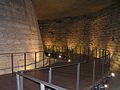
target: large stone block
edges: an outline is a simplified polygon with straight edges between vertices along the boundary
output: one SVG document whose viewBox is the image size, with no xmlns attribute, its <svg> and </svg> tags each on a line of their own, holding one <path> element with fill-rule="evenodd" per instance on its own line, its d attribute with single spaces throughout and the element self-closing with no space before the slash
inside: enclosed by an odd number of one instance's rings
<svg viewBox="0 0 120 90">
<path fill-rule="evenodd" d="M 25 52 L 32 52 L 39 51 L 43 50 L 43 46 L 42 44 L 41 37 L 38 25 L 36 18 L 36 16 L 34 12 L 34 8 L 33 8 L 31 0 L 0 0 L 0 54 L 7 53 Z M 11 73 L 11 69 L 8 69 L 11 67 L 11 64 L 8 64 L 10 59 L 6 58 L 2 59 L 2 55 L 0 55 L 0 74 L 9 73 Z M 16 57 L 14 58 L 14 62 L 16 62 L 15 60 L 22 60 L 22 62 L 17 63 L 13 63 L 16 65 L 15 66 L 23 65 L 23 61 L 23 57 Z M 34 59 L 34 57 L 29 60 L 29 63 L 32 63 Z M 3 68 L 9 68 L 7 69 L 5 69 L 5 72 Z M 6 56 L 7 58 L 7 54 L 3 56 L 5 57 Z M 31 69 L 33 68 L 32 66 Z M 20 69 L 15 69 L 18 70 Z"/>
</svg>

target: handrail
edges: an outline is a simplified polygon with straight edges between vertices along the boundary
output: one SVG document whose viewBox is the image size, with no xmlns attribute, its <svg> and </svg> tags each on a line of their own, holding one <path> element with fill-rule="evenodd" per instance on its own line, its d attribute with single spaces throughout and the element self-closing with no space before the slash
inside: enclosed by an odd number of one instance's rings
<svg viewBox="0 0 120 90">
<path fill-rule="evenodd" d="M 25 65 L 23 65 L 18 66 L 13 66 L 13 68 L 25 67 L 23 66 Z M 29 66 L 35 64 L 35 62 L 31 63 L 26 65 L 27 66 Z M 43 60 L 42 58 L 41 61 L 40 59 L 37 63 L 36 61 L 36 64 L 44 61 Z M 1 69 L 0 70 L 4 70 L 12 68 L 10 67 Z"/>
<path fill-rule="evenodd" d="M 56 68 L 60 68 L 74 65 L 77 65 L 77 70 L 79 73 L 80 67 L 80 65 L 84 63 L 87 63 L 87 60 L 82 62 L 78 62 L 77 64 L 77 62 L 69 63 L 67 65 L 67 63 L 63 65 L 55 66 L 53 66 L 49 67 L 51 66 L 45 67 L 44 68 L 45 63 L 44 62 L 45 58 L 44 55 L 45 55 L 44 51 L 38 51 L 34 52 L 24 52 L 10 53 L 6 53 L 0 54 L 1 55 L 10 54 L 11 60 L 12 72 L 14 72 L 14 68 L 17 68 L 17 66 L 15 66 L 13 64 L 14 60 L 13 59 L 14 55 L 19 54 L 23 54 L 24 58 L 24 63 L 25 64 L 21 65 L 21 68 L 23 66 L 26 71 L 26 66 L 28 66 L 28 64 L 26 64 L 26 59 L 27 61 L 26 57 L 27 53 L 31 53 L 35 54 L 35 58 L 34 56 L 35 62 L 30 63 L 29 65 L 34 64 L 35 64 L 35 69 L 39 70 L 42 69 L 40 70 L 45 69 L 49 69 L 49 83 L 52 82 L 52 69 Z M 95 50 L 91 49 L 93 50 L 87 49 L 88 50 L 89 50 L 88 52 L 87 50 L 87 54 L 86 54 L 84 50 L 83 49 L 83 54 L 84 54 L 89 55 L 87 56 L 91 55 L 93 58 L 92 57 L 93 60 L 98 59 L 103 60 L 102 64 L 106 63 L 103 61 L 109 61 L 110 57 L 110 52 L 108 50 L 96 49 L 98 48 L 94 49 Z M 39 52 L 43 52 L 43 59 L 40 61 L 43 61 L 43 68 L 36 68 L 36 64 L 38 63 L 36 60 L 36 53 L 38 53 Z M 76 78 L 77 82 L 77 87 L 76 85 L 77 89 L 75 90 L 80 90 L 77 88 L 79 88 L 78 84 L 79 86 L 79 79 L 78 81 L 79 77 L 79 75 L 77 72 L 77 80 Z M 95 55 L 96 56 L 97 55 L 97 51 L 101 54 L 98 58 L 96 57 L 93 56 Z M 52 57 L 48 57 L 47 61 L 47 63 L 49 59 L 50 61 Z M 102 68 L 105 69 L 104 64 Z M 94 67 L 93 66 L 93 71 L 95 71 Z M 93 77 L 93 82 L 95 82 L 94 78 Z M 95 73 L 96 72 L 93 72 L 93 76 Z M 95 84 L 92 86 L 96 85 L 96 83 L 92 83 Z M 107 73 L 109 71 L 107 68 Z M 89 51 L 90 51 L 92 52 L 90 53 Z M 104 69 L 103 72 L 104 74 Z M 59 53 L 61 53 L 60 51 Z M 54 57 L 53 59 L 55 59 Z M 18 68 L 19 67 L 20 67 L 19 65 Z M 50 66 L 50 63 L 49 64 Z"/>
<path fill-rule="evenodd" d="M 62 47 L 58 46 L 54 45 L 49 47 L 47 46 L 45 46 L 46 50 L 45 48 L 45 52 L 51 54 L 50 57 L 48 54 L 49 57 L 54 58 L 58 58 L 58 55 L 62 55 L 63 59 L 65 55 L 66 56 L 68 57 L 66 58 L 75 58 L 75 56 L 71 56 L 69 55 L 74 55 L 78 54 L 83 55 L 87 55 L 98 59 L 103 58 L 108 55 L 110 55 L 110 54 L 109 50 L 102 49 L 96 48 L 98 47 L 93 48 L 89 47 L 85 48 L 84 46 L 79 46 L 72 49 L 67 47 L 68 46 Z M 57 49 L 58 48 L 60 49 Z"/>
<path fill-rule="evenodd" d="M 52 70 L 56 68 L 60 68 L 69 66 L 76 65 L 77 66 L 77 70 L 76 74 L 77 72 L 76 76 L 77 74 L 76 79 L 76 90 L 79 90 L 80 88 L 79 84 L 80 82 L 80 65 L 85 63 L 88 61 L 84 61 L 82 62 L 76 63 L 64 64 L 66 65 L 52 66 L 50 68 L 50 66 L 37 69 L 38 70 L 43 70 L 48 69 L 49 73 L 48 78 L 49 83 L 52 83 Z M 93 83 L 93 85 L 92 86 L 94 87 L 92 87 L 93 89 L 96 84 L 95 79 L 95 70 L 96 66 L 95 68 L 95 62 L 96 62 L 95 58 L 93 58 L 94 62 L 93 63 L 93 69 L 92 67 L 93 71 L 93 81 L 92 79 Z M 105 58 L 105 59 L 102 59 L 103 61 L 102 65 L 103 63 L 104 65 L 104 60 L 108 60 L 110 58 L 106 58 L 107 57 L 109 56 L 109 53 L 106 54 L 106 51 L 102 52 L 105 53 L 103 55 Z M 98 57 L 100 58 L 98 59 L 102 58 L 104 57 Z M 104 66 L 103 68 L 105 68 Z M 96 51 L 97 51 L 97 50 L 96 49 Z M 105 55 L 106 56 L 104 56 L 104 55 Z"/>
<path fill-rule="evenodd" d="M 0 53 L 0 55 L 13 54 L 19 54 L 28 53 L 41 52 L 45 52 L 43 51 L 32 51 L 34 52 L 30 51 L 32 52 L 17 52 L 5 53 Z"/>
<path fill-rule="evenodd" d="M 49 83 L 52 83 L 52 69 L 59 68 L 66 67 L 74 65 L 78 66 L 77 67 L 76 70 L 77 68 L 76 77 L 76 90 L 79 90 L 80 88 L 79 83 L 80 85 L 80 65 L 86 63 L 88 61 L 84 61 L 84 62 L 75 63 L 63 65 L 55 66 L 51 67 L 47 67 L 43 68 L 45 67 L 39 69 L 39 70 L 43 70 L 48 69 L 49 71 L 48 79 Z"/>
<path fill-rule="evenodd" d="M 21 67 L 25 70 L 26 70 L 28 66 L 33 65 L 35 65 L 30 69 L 34 69 L 38 68 L 37 65 L 37 63 L 41 63 L 41 65 L 46 66 L 44 65 L 48 65 L 48 60 L 45 55 L 44 52 L 45 51 L 35 51 L 33 52 L 21 52 L 7 53 L 3 53 L 1 54 L 0 52 L 0 57 L 5 57 L 5 59 L 5 60 L 9 60 L 7 59 L 6 58 L 7 57 L 9 57 L 9 59 L 11 63 L 10 65 L 2 68 L 0 68 L 0 70 L 4 70 L 11 69 L 11 71 L 9 72 L 14 73 L 14 70 L 16 70 L 16 68 L 21 68 Z M 14 63 L 18 60 L 21 59 L 23 60 L 23 64 L 22 62 L 19 66 L 19 64 L 14 65 Z M 28 59 L 29 57 L 28 58 L 29 55 L 30 53 L 30 56 L 33 55 L 35 56 L 32 56 L 32 58 L 30 58 L 31 62 L 30 63 L 26 62 L 30 60 Z M 17 56 L 18 55 L 22 56 L 22 59 L 21 57 L 16 59 L 15 61 L 15 59 Z M 36 60 L 39 59 L 39 61 Z M 2 61 L 2 58 L 1 59 Z"/>
<path fill-rule="evenodd" d="M 75 65 L 80 64 L 78 63 L 83 64 L 87 62 L 88 61 L 84 61 L 84 62 L 75 63 L 62 65 L 55 66 L 49 67 L 51 66 L 46 67 L 42 67 L 39 69 L 45 70 L 43 69 L 48 69 L 53 68 L 51 69 L 58 68 L 65 67 Z"/>
<path fill-rule="evenodd" d="M 43 81 L 33 77 L 19 73 L 16 73 L 17 85 L 17 90 L 23 90 L 23 78 L 25 78 L 29 80 L 40 84 L 41 89 L 39 90 L 45 90 L 45 86 L 46 86 L 53 89 L 58 90 L 68 90 L 62 87 L 60 87 L 56 85 Z"/>
<path fill-rule="evenodd" d="M 95 85 L 96 87 L 97 81 L 96 83 L 95 78 L 96 69 L 95 69 L 96 67 L 95 63 L 96 65 L 96 59 L 101 59 L 100 60 L 102 59 L 102 68 L 105 69 L 104 65 L 106 60 L 107 61 L 109 62 L 108 65 L 110 64 L 110 52 L 107 50 L 102 50 L 103 51 L 99 51 L 103 53 L 101 55 L 103 56 L 99 56 L 99 58 L 96 57 L 96 58 L 93 56 L 93 69 L 92 67 L 93 72 L 92 83 L 93 81 L 92 85 L 93 86 L 88 88 L 92 88 L 94 90 Z M 56 68 L 60 68 L 73 65 L 77 65 L 77 72 L 79 72 L 80 68 L 80 66 L 79 65 L 83 63 L 86 63 L 88 61 L 83 61 L 85 62 L 77 63 L 70 64 L 64 65 L 54 66 L 48 67 L 50 66 L 46 67 L 40 68 L 41 69 L 45 70 L 43 69 L 49 69 L 49 82 L 52 82 L 52 69 Z M 79 77 L 79 73 L 77 73 L 77 77 L 76 82 L 77 80 L 76 84 L 77 82 L 76 86 L 76 90 L 79 90 L 79 81 L 80 83 L 79 79 L 80 75 Z M 95 49 L 95 53 L 96 53 L 95 55 L 97 55 L 97 52 L 98 51 L 101 49 Z M 102 75 L 103 73 L 106 74 L 104 71 L 105 70 L 102 70 Z M 109 69 L 107 69 L 107 74 L 109 71 Z"/>
</svg>

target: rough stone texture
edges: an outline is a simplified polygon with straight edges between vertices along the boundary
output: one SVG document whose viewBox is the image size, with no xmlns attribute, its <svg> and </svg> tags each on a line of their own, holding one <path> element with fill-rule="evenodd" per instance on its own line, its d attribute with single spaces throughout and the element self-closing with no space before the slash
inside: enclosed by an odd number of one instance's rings
<svg viewBox="0 0 120 90">
<path fill-rule="evenodd" d="M 106 49 L 110 50 L 111 54 L 112 62 L 112 66 L 111 70 L 117 71 L 120 67 L 120 7 L 119 3 L 114 5 L 113 5 L 100 11 L 87 16 L 73 17 L 64 18 L 58 19 L 51 21 L 39 21 L 40 28 L 44 44 L 47 48 L 48 45 L 50 49 L 53 45 L 60 46 L 68 46 L 68 48 L 73 48 L 73 49 L 80 46 L 87 46 L 95 48 L 96 47 L 102 49 Z"/>
<path fill-rule="evenodd" d="M 35 17 L 34 11 L 31 0 L 0 0 L 0 53 L 8 53 L 23 52 L 27 52 L 43 50 L 43 48 L 40 34 L 39 29 L 37 22 L 36 15 Z M 0 69 L 4 68 L 8 68 L 6 66 L 10 67 L 11 66 L 10 55 L 0 55 Z M 11 71 L 6 71 L 2 70 L 4 71 L 0 71 L 0 73 L 7 73 Z M 5 57 L 7 56 L 8 58 L 3 59 L 3 57 Z M 22 58 L 23 61 L 23 55 L 20 55 Z"/>
</svg>

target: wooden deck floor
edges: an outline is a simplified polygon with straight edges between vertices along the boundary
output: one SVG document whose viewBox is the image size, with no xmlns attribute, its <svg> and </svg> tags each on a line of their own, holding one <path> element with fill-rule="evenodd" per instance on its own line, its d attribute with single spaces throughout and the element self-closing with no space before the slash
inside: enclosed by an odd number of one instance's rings
<svg viewBox="0 0 120 90">
<path fill-rule="evenodd" d="M 66 88 L 69 90 L 76 90 L 76 72 L 77 74 L 76 68 L 78 68 L 74 65 L 75 66 L 72 66 L 60 68 L 53 69 L 52 83 L 59 86 Z M 89 64 L 83 64 L 81 65 L 80 80 L 80 90 L 89 90 L 89 88 L 92 84 L 92 72 L 90 66 L 89 68 Z M 13 74 L 7 74 L 9 75 L 4 75 L 0 76 L 0 90 L 17 90 L 16 85 L 16 79 L 15 74 L 11 75 Z M 34 77 L 44 81 L 48 81 L 48 70 L 39 70 L 35 71 L 31 71 L 24 74 L 26 74 Z M 39 85 L 35 83 L 28 80 L 24 79 L 24 90 L 39 90 Z M 96 80 L 98 80 L 100 78 L 99 75 L 97 75 Z"/>
</svg>

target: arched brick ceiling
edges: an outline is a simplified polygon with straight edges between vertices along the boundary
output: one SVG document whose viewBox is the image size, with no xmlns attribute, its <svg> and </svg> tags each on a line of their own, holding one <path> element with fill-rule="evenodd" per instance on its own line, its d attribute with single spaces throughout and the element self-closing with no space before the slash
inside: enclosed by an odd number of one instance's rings
<svg viewBox="0 0 120 90">
<path fill-rule="evenodd" d="M 83 15 L 95 12 L 100 10 L 113 4 L 117 2 L 117 0 L 31 0 L 33 1 L 33 5 L 34 5 L 37 16 L 39 20 L 50 19 L 60 18 L 62 17 L 77 16 Z"/>
</svg>

